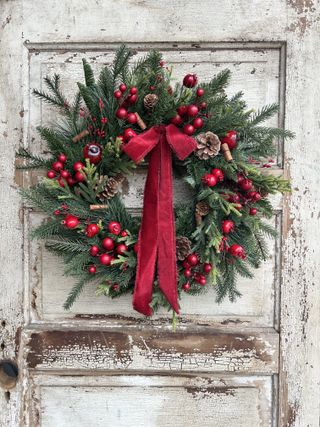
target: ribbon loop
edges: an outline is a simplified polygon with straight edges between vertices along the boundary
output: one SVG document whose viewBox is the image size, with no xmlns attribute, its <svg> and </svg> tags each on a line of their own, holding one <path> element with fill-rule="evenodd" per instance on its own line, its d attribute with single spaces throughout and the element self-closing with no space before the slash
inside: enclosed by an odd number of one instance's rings
<svg viewBox="0 0 320 427">
<path fill-rule="evenodd" d="M 139 312 L 148 316 L 152 315 L 151 303 L 155 268 L 157 263 L 157 269 L 160 289 L 173 309 L 178 313 L 179 312 L 177 284 L 175 227 L 173 205 L 172 174 L 172 150 L 181 161 L 193 152 L 197 145 L 194 139 L 182 133 L 173 124 L 166 126 L 155 126 L 131 139 L 123 151 L 137 163 L 141 161 L 151 151 L 147 178 L 144 193 L 143 213 L 139 237 L 139 248 L 135 286 L 133 300 L 133 306 Z"/>
</svg>

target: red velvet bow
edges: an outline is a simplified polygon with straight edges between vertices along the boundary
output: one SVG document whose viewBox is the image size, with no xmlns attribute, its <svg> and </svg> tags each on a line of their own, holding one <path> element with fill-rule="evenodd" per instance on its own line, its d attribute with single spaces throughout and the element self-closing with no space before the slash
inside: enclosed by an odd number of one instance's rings
<svg viewBox="0 0 320 427">
<path fill-rule="evenodd" d="M 197 147 L 194 139 L 184 134 L 173 125 L 153 127 L 145 132 L 132 138 L 124 148 L 124 152 L 136 162 L 140 161 L 151 151 L 147 180 L 145 185 L 142 221 L 139 236 L 139 245 L 137 269 L 133 301 L 134 308 L 139 312 L 148 316 L 153 315 L 150 305 L 152 298 L 152 292 L 156 261 L 160 289 L 177 314 L 179 311 L 177 285 L 176 250 L 175 227 L 173 205 L 172 174 L 172 156 L 171 151 L 172 149 L 180 160 L 185 159 Z"/>
</svg>

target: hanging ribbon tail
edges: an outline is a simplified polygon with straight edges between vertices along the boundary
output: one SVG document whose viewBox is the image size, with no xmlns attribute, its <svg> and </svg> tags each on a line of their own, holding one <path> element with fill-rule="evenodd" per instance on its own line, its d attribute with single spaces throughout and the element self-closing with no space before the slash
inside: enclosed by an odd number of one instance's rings
<svg viewBox="0 0 320 427">
<path fill-rule="evenodd" d="M 177 283 L 175 227 L 173 204 L 172 177 L 172 149 L 180 160 L 184 159 L 197 147 L 194 139 L 184 134 L 173 125 L 154 127 L 130 140 L 128 144 L 122 150 L 138 164 L 147 154 L 151 152 L 149 163 L 148 174 L 145 186 L 143 212 L 139 238 L 139 247 L 136 278 L 133 299 L 133 305 L 136 310 L 144 315 L 151 316 L 152 312 L 150 305 L 152 301 L 152 294 L 156 263 L 159 281 L 159 287 L 173 309 L 179 314 Z"/>
</svg>

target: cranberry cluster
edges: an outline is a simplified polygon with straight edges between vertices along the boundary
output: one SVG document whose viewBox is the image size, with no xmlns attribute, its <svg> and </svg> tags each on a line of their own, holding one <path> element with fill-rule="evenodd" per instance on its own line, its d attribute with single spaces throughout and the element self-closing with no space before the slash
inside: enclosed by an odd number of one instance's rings
<svg viewBox="0 0 320 427">
<path fill-rule="evenodd" d="M 191 286 L 191 281 L 195 282 L 201 286 L 205 286 L 207 281 L 206 275 L 208 275 L 212 269 L 212 265 L 209 263 L 200 264 L 198 256 L 194 253 L 192 253 L 181 263 L 184 268 L 184 272 L 183 273 L 185 277 L 189 280 L 182 285 L 182 289 L 187 292 Z"/>
</svg>

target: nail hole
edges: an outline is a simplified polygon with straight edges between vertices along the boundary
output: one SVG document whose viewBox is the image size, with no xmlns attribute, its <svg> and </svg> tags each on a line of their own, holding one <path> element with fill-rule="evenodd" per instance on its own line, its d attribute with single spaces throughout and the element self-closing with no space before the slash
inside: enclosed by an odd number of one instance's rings
<svg viewBox="0 0 320 427">
<path fill-rule="evenodd" d="M 4 342 L 2 342 L 0 346 L 1 350 L 5 350 L 4 349 L 6 346 Z"/>
<path fill-rule="evenodd" d="M 6 326 L 6 321 L 4 320 L 1 322 L 1 326 L 4 327 Z"/>
<path fill-rule="evenodd" d="M 9 391 L 7 391 L 4 393 L 6 402 L 9 402 L 10 400 L 10 398 L 11 396 Z"/>
<path fill-rule="evenodd" d="M 18 368 L 15 362 L 10 360 L 4 360 L 0 361 L 0 386 L 6 390 L 7 391 L 15 386 L 18 378 Z"/>
</svg>

